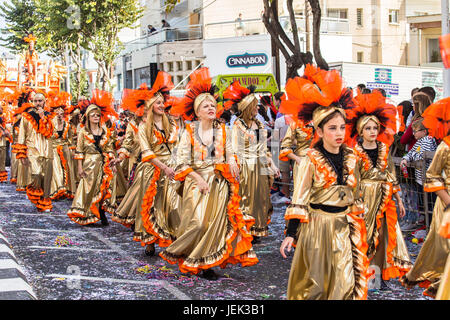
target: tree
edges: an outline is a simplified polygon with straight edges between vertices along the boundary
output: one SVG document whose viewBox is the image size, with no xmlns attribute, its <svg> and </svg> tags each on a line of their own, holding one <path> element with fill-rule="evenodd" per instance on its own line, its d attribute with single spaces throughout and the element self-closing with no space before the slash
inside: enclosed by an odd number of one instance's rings
<svg viewBox="0 0 450 320">
<path fill-rule="evenodd" d="M 11 0 L 0 5 L 0 14 L 5 20 L 6 24 L 6 28 L 1 29 L 2 33 L 9 35 L 5 37 L 0 37 L 0 40 L 4 43 L 6 48 L 10 49 L 13 53 L 17 53 L 21 52 L 28 47 L 28 43 L 24 41 L 24 37 L 34 32 L 35 28 L 35 16 L 36 8 L 32 0 Z M 38 43 L 35 50 L 40 50 Z"/>
<path fill-rule="evenodd" d="M 288 79 L 298 76 L 297 70 L 306 64 L 313 62 L 313 56 L 311 52 L 303 52 L 301 51 L 297 25 L 293 5 L 293 0 L 287 0 L 287 6 L 289 13 L 290 23 L 292 31 L 293 40 L 292 42 L 278 20 L 276 6 L 278 1 L 267 0 L 263 0 L 264 4 L 263 22 L 277 48 L 281 51 L 286 61 L 287 72 L 286 77 Z M 323 69 L 328 70 L 329 68 L 327 63 L 321 54 L 320 45 L 321 8 L 318 0 L 308 0 L 313 14 L 313 46 L 314 58 L 318 66 Z"/>
<path fill-rule="evenodd" d="M 141 17 L 143 10 L 138 0 L 107 0 L 103 1 L 87 0 L 35 0 L 38 6 L 38 10 L 41 15 L 38 29 L 41 40 L 48 49 L 52 48 L 57 51 L 68 50 L 71 58 L 76 66 L 77 78 L 75 83 L 81 84 L 81 60 L 81 48 L 90 51 L 98 65 L 98 70 L 96 87 L 100 87 L 104 90 L 112 90 L 113 64 L 123 48 L 117 34 L 124 28 L 131 27 Z"/>
</svg>

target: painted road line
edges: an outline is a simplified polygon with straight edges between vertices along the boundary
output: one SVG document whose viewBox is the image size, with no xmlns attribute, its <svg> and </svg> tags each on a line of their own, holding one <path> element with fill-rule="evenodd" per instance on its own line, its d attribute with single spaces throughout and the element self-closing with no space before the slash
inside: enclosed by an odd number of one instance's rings
<svg viewBox="0 0 450 320">
<path fill-rule="evenodd" d="M 94 249 L 88 248 L 68 247 L 64 247 L 44 246 L 29 246 L 26 248 L 30 249 L 49 250 L 68 250 L 72 251 L 99 252 L 111 252 L 115 250 L 107 249 Z"/>
<path fill-rule="evenodd" d="M 60 214 L 42 213 L 23 213 L 15 212 L 13 213 L 9 213 L 7 214 L 14 215 L 32 216 L 38 216 L 55 217 L 66 217 L 68 216 L 64 214 Z"/>
<path fill-rule="evenodd" d="M 37 298 L 31 286 L 29 285 L 22 268 L 18 263 L 9 243 L 4 235 L 2 230 L 0 228 L 0 299 L 9 300 L 38 299 Z"/>
<path fill-rule="evenodd" d="M 152 279 L 145 281 L 132 280 L 124 279 L 106 278 L 92 277 L 79 275 L 57 274 L 49 274 L 44 277 L 60 278 L 93 281 L 103 282 L 118 283 L 133 284 L 146 285 L 163 285 L 162 280 Z"/>
<path fill-rule="evenodd" d="M 91 231 L 90 232 L 102 242 L 112 249 L 113 250 L 117 252 L 126 259 L 135 264 L 137 264 L 139 260 L 137 260 L 124 251 L 118 246 L 109 240 L 103 237 L 99 232 Z M 163 287 L 178 299 L 181 300 L 192 300 L 191 298 L 171 284 L 168 281 L 164 280 L 159 280 Z"/>
<path fill-rule="evenodd" d="M 88 234 L 90 233 L 86 231 L 76 230 L 66 230 L 48 229 L 44 229 L 26 228 L 20 228 L 19 230 L 35 232 L 49 232 L 56 233 L 73 233 L 84 234 Z"/>
<path fill-rule="evenodd" d="M 29 284 L 25 282 L 22 278 L 18 277 L 17 278 L 1 279 L 0 280 L 0 293 L 10 292 L 14 292 L 19 293 L 17 292 L 25 291 L 31 295 L 34 299 L 37 299 L 36 295 L 34 294 L 33 290 Z"/>
</svg>

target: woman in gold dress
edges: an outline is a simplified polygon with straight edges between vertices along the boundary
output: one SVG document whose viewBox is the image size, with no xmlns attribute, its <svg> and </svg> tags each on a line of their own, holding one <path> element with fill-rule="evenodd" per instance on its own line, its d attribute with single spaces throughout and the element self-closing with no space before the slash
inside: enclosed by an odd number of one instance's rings
<svg viewBox="0 0 450 320">
<path fill-rule="evenodd" d="M 113 177 L 114 166 L 110 164 L 114 157 L 114 149 L 111 130 L 103 125 L 110 115 L 117 115 L 112 107 L 113 98 L 110 93 L 98 90 L 94 90 L 91 102 L 84 116 L 84 125 L 78 133 L 77 144 L 74 159 L 78 161 L 78 173 L 80 180 L 71 207 L 67 213 L 71 220 L 81 225 L 91 224 L 101 220 L 102 225 L 108 224 L 104 211 L 102 208 L 103 201 L 111 196 L 108 191 L 109 185 Z"/>
<path fill-rule="evenodd" d="M 225 105 L 226 109 L 233 108 L 237 118 L 233 125 L 232 132 L 232 145 L 234 153 L 237 155 L 240 166 L 239 194 L 241 198 L 240 204 L 240 208 L 243 214 L 252 216 L 255 220 L 255 222 L 250 229 L 250 233 L 253 237 L 253 243 L 256 243 L 260 237 L 266 237 L 268 234 L 268 227 L 273 209 L 270 197 L 270 191 L 273 181 L 274 176 L 280 176 L 280 172 L 273 162 L 272 157 L 267 145 L 267 131 L 259 120 L 255 118 L 258 113 L 258 101 L 253 92 L 254 87 L 244 88 L 237 81 L 233 83 L 224 91 L 223 96 L 226 100 Z"/>
<path fill-rule="evenodd" d="M 307 124 L 312 120 L 317 134 L 320 138 L 303 158 L 298 168 L 292 203 L 286 210 L 285 219 L 289 220 L 287 235 L 280 248 L 281 255 L 286 258 L 285 250 L 290 251 L 295 240 L 296 244 L 288 283 L 287 298 L 291 300 L 337 300 L 366 299 L 368 288 L 368 267 L 366 233 L 364 221 L 360 216 L 364 211 L 362 204 L 357 201 L 358 180 L 356 174 L 357 157 L 353 150 L 343 144 L 345 136 L 345 112 L 343 108 L 350 108 L 355 105 L 349 90 L 343 90 L 343 82 L 336 70 L 326 72 L 307 64 L 303 78 L 295 78 L 287 81 L 295 81 L 303 100 L 298 106 L 298 117 Z"/>
<path fill-rule="evenodd" d="M 375 90 L 371 93 L 355 96 L 357 107 L 347 111 L 347 145 L 352 146 L 359 158 L 358 169 L 360 176 L 360 186 L 364 203 L 368 207 L 364 219 L 366 223 L 368 250 L 367 255 L 371 262 L 371 267 L 374 271 L 376 276 L 381 276 L 381 289 L 386 288 L 385 281 L 402 276 L 411 269 L 412 265 L 406 245 L 397 218 L 397 207 L 392 197 L 396 197 L 400 217 L 405 216 L 405 209 L 399 194 L 400 188 L 392 159 L 389 153 L 389 146 L 393 141 L 396 130 L 397 111 L 393 105 L 387 104 L 382 94 Z"/>
<path fill-rule="evenodd" d="M 141 243 L 142 246 L 146 246 L 145 253 L 149 255 L 155 255 L 155 243 L 162 247 L 166 247 L 175 239 L 174 234 L 179 220 L 177 211 L 178 197 L 172 181 L 175 172 L 173 168 L 172 157 L 173 149 L 177 141 L 177 127 L 175 123 L 165 112 L 165 107 L 164 103 L 170 91 L 174 86 L 168 74 L 160 71 L 151 90 L 145 89 L 139 90 L 129 95 L 130 102 L 126 102 L 128 110 L 143 117 L 135 137 L 139 147 L 139 153 L 137 157 L 139 162 L 134 173 L 134 179 L 121 204 L 113 214 L 111 219 L 128 227 L 133 227 L 134 233 L 133 240 Z M 122 158 L 118 158 L 115 162 L 120 162 Z"/>
<path fill-rule="evenodd" d="M 6 118 L 4 112 L 4 110 L 5 106 L 0 106 L 0 182 L 2 183 L 7 182 L 8 178 L 8 174 L 5 167 L 6 155 L 7 149 L 6 151 L 7 143 L 5 142 L 9 141 L 12 142 L 12 137 L 9 131 L 6 126 Z"/>
<path fill-rule="evenodd" d="M 50 198 L 53 200 L 65 198 L 72 199 L 76 189 L 75 170 L 74 163 L 70 147 L 72 144 L 73 139 L 71 127 L 66 117 L 66 111 L 70 103 L 70 95 L 66 92 L 61 92 L 50 97 L 48 101 L 49 106 L 56 115 L 53 119 L 53 124 L 54 130 L 51 138 L 53 141 L 53 172 L 50 190 Z"/>
<path fill-rule="evenodd" d="M 450 238 L 439 235 L 440 227 L 448 225 L 448 219 L 444 215 L 444 210 L 450 203 L 450 98 L 445 98 L 429 106 L 422 115 L 424 119 L 423 124 L 429 130 L 429 134 L 435 138 L 442 141 L 438 147 L 431 163 L 426 173 L 426 177 L 424 185 L 424 191 L 429 192 L 435 192 L 438 197 L 434 207 L 432 220 L 428 234 L 417 257 L 413 267 L 409 272 L 400 279 L 401 283 L 407 288 L 411 288 L 418 284 L 421 287 L 426 288 L 423 294 L 430 297 L 435 298 L 444 272 L 446 262 L 450 253 Z M 445 235 L 444 228 L 441 233 Z"/>
<path fill-rule="evenodd" d="M 179 214 L 181 219 L 176 235 L 177 239 L 159 255 L 171 264 L 177 264 L 181 272 L 196 274 L 202 271 L 205 278 L 212 280 L 219 278 L 212 268 L 218 266 L 225 268 L 228 263 L 250 266 L 256 264 L 258 260 L 252 248 L 252 237 L 249 233 L 250 227 L 255 222 L 253 218 L 241 212 L 239 206 L 239 170 L 231 144 L 231 135 L 224 124 L 220 124 L 216 118 L 218 116 L 217 103 L 214 93 L 215 88 L 207 68 L 201 68 L 192 73 L 187 88 L 187 93 L 179 105 L 172 107 L 171 113 L 181 115 L 186 121 L 198 120 L 187 124 L 178 146 L 177 159 L 177 167 L 175 179 L 183 182 L 181 210 Z"/>
</svg>

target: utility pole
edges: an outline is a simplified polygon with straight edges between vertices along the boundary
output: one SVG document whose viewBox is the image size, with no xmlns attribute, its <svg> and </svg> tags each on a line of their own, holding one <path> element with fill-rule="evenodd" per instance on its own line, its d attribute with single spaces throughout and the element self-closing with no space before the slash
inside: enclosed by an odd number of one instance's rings
<svg viewBox="0 0 450 320">
<path fill-rule="evenodd" d="M 310 38 L 310 28 L 309 9 L 309 5 L 308 0 L 305 0 L 305 11 L 304 9 L 305 26 L 306 50 L 304 51 L 309 52 L 311 51 Z"/>
<path fill-rule="evenodd" d="M 449 15 L 449 0 L 441 0 L 442 23 L 442 35 L 445 35 L 450 33 Z M 444 68 L 443 75 L 444 94 L 444 98 L 450 96 L 450 69 L 448 69 Z"/>
<path fill-rule="evenodd" d="M 275 77 L 278 87 L 279 89 L 280 87 L 280 61 L 279 50 L 274 39 L 271 39 L 271 48 L 272 54 L 271 52 L 272 57 L 273 73 Z M 275 9 L 275 19 L 278 20 L 278 0 L 273 0 L 272 2 Z"/>
</svg>

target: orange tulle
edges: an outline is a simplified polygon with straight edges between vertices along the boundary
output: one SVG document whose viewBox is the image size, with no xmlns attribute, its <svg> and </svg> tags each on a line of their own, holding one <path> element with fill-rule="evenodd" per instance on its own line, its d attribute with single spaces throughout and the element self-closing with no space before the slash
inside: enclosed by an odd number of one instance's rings
<svg viewBox="0 0 450 320">
<path fill-rule="evenodd" d="M 248 95 L 252 93 L 250 89 L 247 88 L 242 86 L 239 82 L 240 81 L 234 81 L 231 85 L 227 87 L 225 91 L 223 93 L 223 98 L 227 100 L 224 103 L 224 107 L 228 109 L 230 109 L 233 105 L 238 103 Z"/>
<path fill-rule="evenodd" d="M 190 121 L 194 119 L 195 115 L 194 104 L 195 99 L 202 93 L 209 93 L 217 100 L 219 96 L 216 93 L 216 86 L 212 82 L 212 78 L 210 75 L 209 69 L 205 67 L 195 70 L 190 76 L 190 80 L 186 87 L 187 92 L 180 102 L 172 106 L 170 113 L 176 116 L 182 116 L 186 120 Z"/>
<path fill-rule="evenodd" d="M 424 119 L 423 124 L 428 130 L 430 135 L 437 139 L 441 140 L 448 136 L 450 132 L 450 97 L 447 97 L 436 102 L 426 108 L 422 115 Z"/>
<path fill-rule="evenodd" d="M 358 126 L 358 122 L 362 117 L 369 116 L 375 116 L 380 123 L 379 133 L 377 140 L 382 142 L 389 146 L 391 145 L 394 139 L 394 136 L 397 132 L 397 121 L 398 115 L 396 107 L 394 105 L 386 103 L 386 99 L 379 91 L 375 90 L 369 94 L 360 94 L 355 97 L 356 107 L 347 110 L 346 144 L 352 147 L 356 145 L 356 140 L 359 134 L 357 126 Z"/>
</svg>

